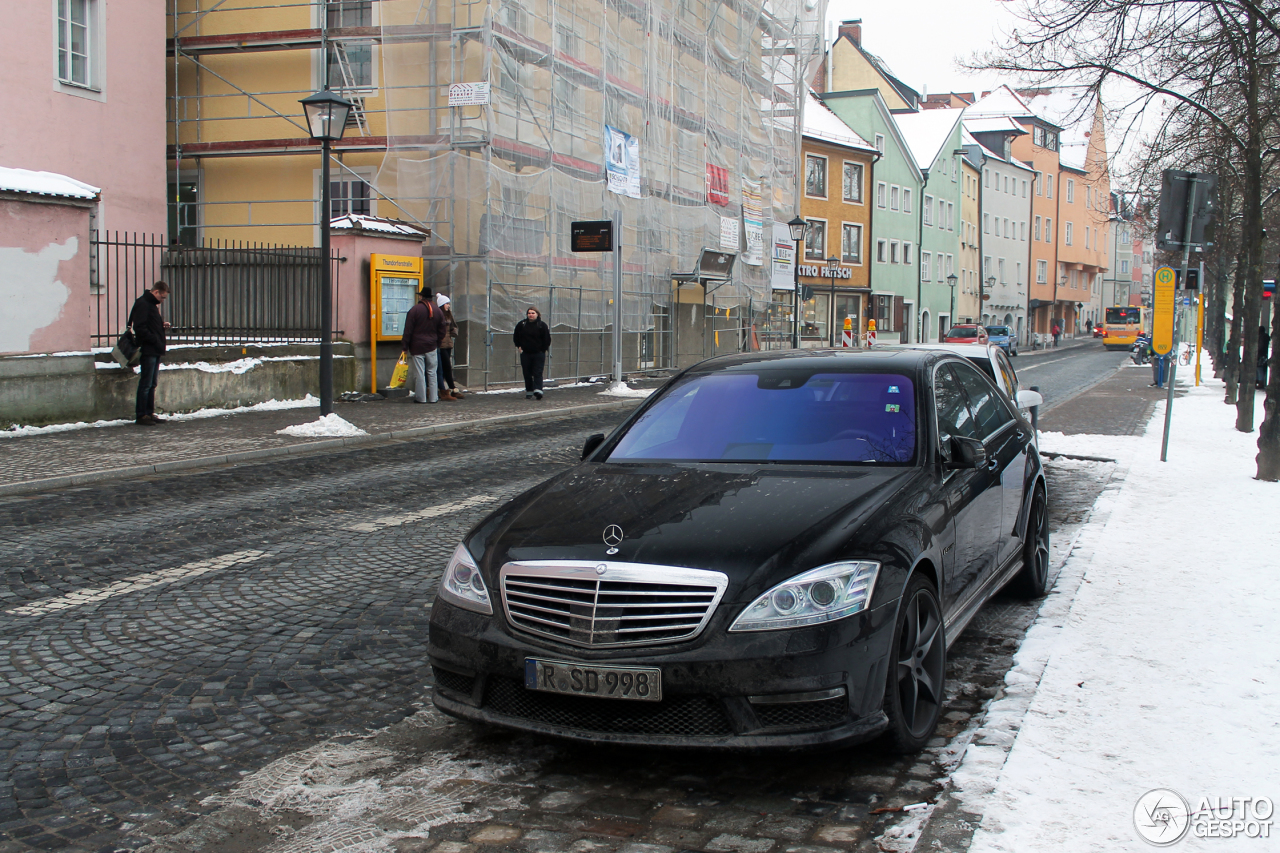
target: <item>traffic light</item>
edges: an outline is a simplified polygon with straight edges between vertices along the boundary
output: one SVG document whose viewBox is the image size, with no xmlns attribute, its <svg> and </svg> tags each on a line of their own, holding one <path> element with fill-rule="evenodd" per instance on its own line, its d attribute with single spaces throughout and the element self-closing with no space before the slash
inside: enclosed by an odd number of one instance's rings
<svg viewBox="0 0 1280 853">
<path fill-rule="evenodd" d="M 1190 245 L 1204 245 L 1212 235 L 1211 228 L 1217 209 L 1216 195 L 1217 177 L 1210 173 L 1196 173 L 1170 169 L 1163 172 L 1156 238 L 1156 248 L 1165 251 L 1180 250 L 1186 237 L 1187 221 L 1187 200 L 1193 181 L 1196 188 L 1191 226 Z"/>
</svg>

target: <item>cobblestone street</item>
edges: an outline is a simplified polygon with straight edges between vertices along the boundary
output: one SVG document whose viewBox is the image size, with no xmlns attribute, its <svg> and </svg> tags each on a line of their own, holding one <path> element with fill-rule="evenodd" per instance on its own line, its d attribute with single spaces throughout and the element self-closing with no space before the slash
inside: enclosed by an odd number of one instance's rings
<svg viewBox="0 0 1280 853">
<path fill-rule="evenodd" d="M 880 849 L 876 837 L 911 836 L 913 816 L 900 807 L 933 800 L 987 700 L 996 695 L 1037 605 L 1002 596 L 990 603 L 950 651 L 946 717 L 927 753 L 906 760 L 867 746 L 831 753 L 752 756 L 588 748 L 457 724 L 432 709 L 426 652 L 428 609 L 443 565 L 464 531 L 499 503 L 575 461 L 584 438 L 619 423 L 623 411 L 489 427 L 321 454 L 150 476 L 0 499 L 0 543 L 7 580 L 0 597 L 0 851 L 272 851 L 276 853 L 379 849 L 449 853 L 488 850 L 672 853 L 685 850 L 769 853 Z M 1097 495 L 1115 473 L 1108 463 L 1048 461 L 1055 565 L 1060 563 Z M 427 840 L 396 835 L 425 821 L 435 826 Z"/>
</svg>

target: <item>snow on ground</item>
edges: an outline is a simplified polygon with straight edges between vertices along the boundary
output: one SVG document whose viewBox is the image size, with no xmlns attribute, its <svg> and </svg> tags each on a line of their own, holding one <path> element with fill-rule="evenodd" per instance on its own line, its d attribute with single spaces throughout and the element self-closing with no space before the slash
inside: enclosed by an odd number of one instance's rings
<svg viewBox="0 0 1280 853">
<path fill-rule="evenodd" d="M 599 396 L 607 396 L 628 397 L 643 398 L 652 394 L 656 389 L 652 388 L 646 389 L 634 389 L 630 387 L 624 382 L 615 382 L 610 384 L 606 390 L 599 392 Z"/>
<path fill-rule="evenodd" d="M 250 412 L 270 411 L 319 406 L 319 399 L 309 394 L 302 399 L 279 401 L 273 399 L 259 404 L 232 408 L 207 408 L 188 413 L 164 413 L 165 419 L 173 421 L 184 421 Z M 43 426 L 16 426 L 0 431 L 0 438 L 39 435 L 83 429 L 122 426 L 134 423 L 133 419 L 115 419 L 90 422 L 81 422 Z"/>
<path fill-rule="evenodd" d="M 474 391 L 469 393 L 482 395 L 505 394 L 524 393 L 524 386 L 511 386 L 513 387 L 496 388 L 485 391 Z M 597 383 L 589 382 L 576 382 L 568 384 L 558 384 L 544 388 L 544 393 L 556 390 L 561 390 L 569 388 L 584 387 L 588 387 Z"/>
<path fill-rule="evenodd" d="M 275 433 L 297 437 L 347 437 L 368 435 L 366 431 L 355 426 L 335 413 L 331 413 L 311 422 L 289 426 L 276 431 Z"/>
<path fill-rule="evenodd" d="M 1198 388 L 1190 387 L 1191 371 L 1183 370 L 1177 383 L 1187 396 L 1175 399 L 1167 463 L 1159 462 L 1165 403 L 1161 402 L 1143 437 L 1041 435 L 1042 450 L 1116 458 L 1127 470 L 1120 488 L 1104 492 L 1059 577 L 1060 598 L 1049 597 L 1006 679 L 1006 694 L 992 705 L 977 739 L 993 745 L 1017 735 L 1005 762 L 999 745 L 971 747 L 952 780 L 964 809 L 984 815 L 970 853 L 1025 853 L 1037 851 L 1142 851 L 1150 849 L 1135 827 L 1135 806 L 1142 795 L 1158 787 L 1176 790 L 1196 813 L 1203 797 L 1280 797 L 1280 661 L 1276 648 L 1280 587 L 1276 582 L 1280 534 L 1280 484 L 1254 480 L 1257 435 L 1234 431 L 1235 408 L 1223 404 L 1222 382 L 1210 378 Z M 1197 827 L 1208 826 L 1202 813 L 1178 848 L 1210 851 L 1279 849 L 1280 830 L 1265 839 L 1196 837 Z M 1148 812 L 1137 815 L 1152 832 Z"/>
</svg>

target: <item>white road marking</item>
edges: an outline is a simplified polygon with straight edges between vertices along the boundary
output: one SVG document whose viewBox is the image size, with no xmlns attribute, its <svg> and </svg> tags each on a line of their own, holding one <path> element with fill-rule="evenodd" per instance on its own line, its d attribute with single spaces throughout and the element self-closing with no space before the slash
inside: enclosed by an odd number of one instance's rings
<svg viewBox="0 0 1280 853">
<path fill-rule="evenodd" d="M 133 576 L 103 587 L 86 589 L 55 598 L 48 599 L 6 610 L 4 614 L 18 616 L 41 615 L 103 600 L 194 577 L 229 567 L 236 564 L 254 561 L 264 556 L 266 552 L 257 550 L 244 550 L 168 569 Z"/>
<path fill-rule="evenodd" d="M 408 513 L 386 516 L 365 522 L 349 525 L 346 529 L 361 532 L 372 532 L 389 527 L 399 526 L 412 522 L 436 517 L 494 502 L 500 498 L 490 495 L 478 495 L 453 503 L 439 505 Z"/>
</svg>

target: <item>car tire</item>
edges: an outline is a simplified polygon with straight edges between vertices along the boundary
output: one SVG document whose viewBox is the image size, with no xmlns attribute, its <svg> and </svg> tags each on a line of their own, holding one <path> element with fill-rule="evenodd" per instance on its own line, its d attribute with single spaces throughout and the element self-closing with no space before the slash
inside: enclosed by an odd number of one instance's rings
<svg viewBox="0 0 1280 853">
<path fill-rule="evenodd" d="M 1018 356 L 1018 352 L 1015 348 L 1010 351 L 1010 357 L 1016 357 Z"/>
<path fill-rule="evenodd" d="M 1043 489 L 1037 488 L 1033 496 L 1023 542 L 1023 567 L 1010 583 L 1010 590 L 1022 598 L 1035 599 L 1044 596 L 1048 589 L 1048 577 L 1050 545 L 1046 498 Z"/>
<path fill-rule="evenodd" d="M 896 620 L 889 662 L 883 709 L 891 724 L 885 736 L 892 751 L 907 754 L 916 753 L 923 749 L 936 730 L 944 701 L 946 661 L 945 635 L 938 596 L 933 584 L 919 574 L 912 577 L 905 590 Z"/>
</svg>

